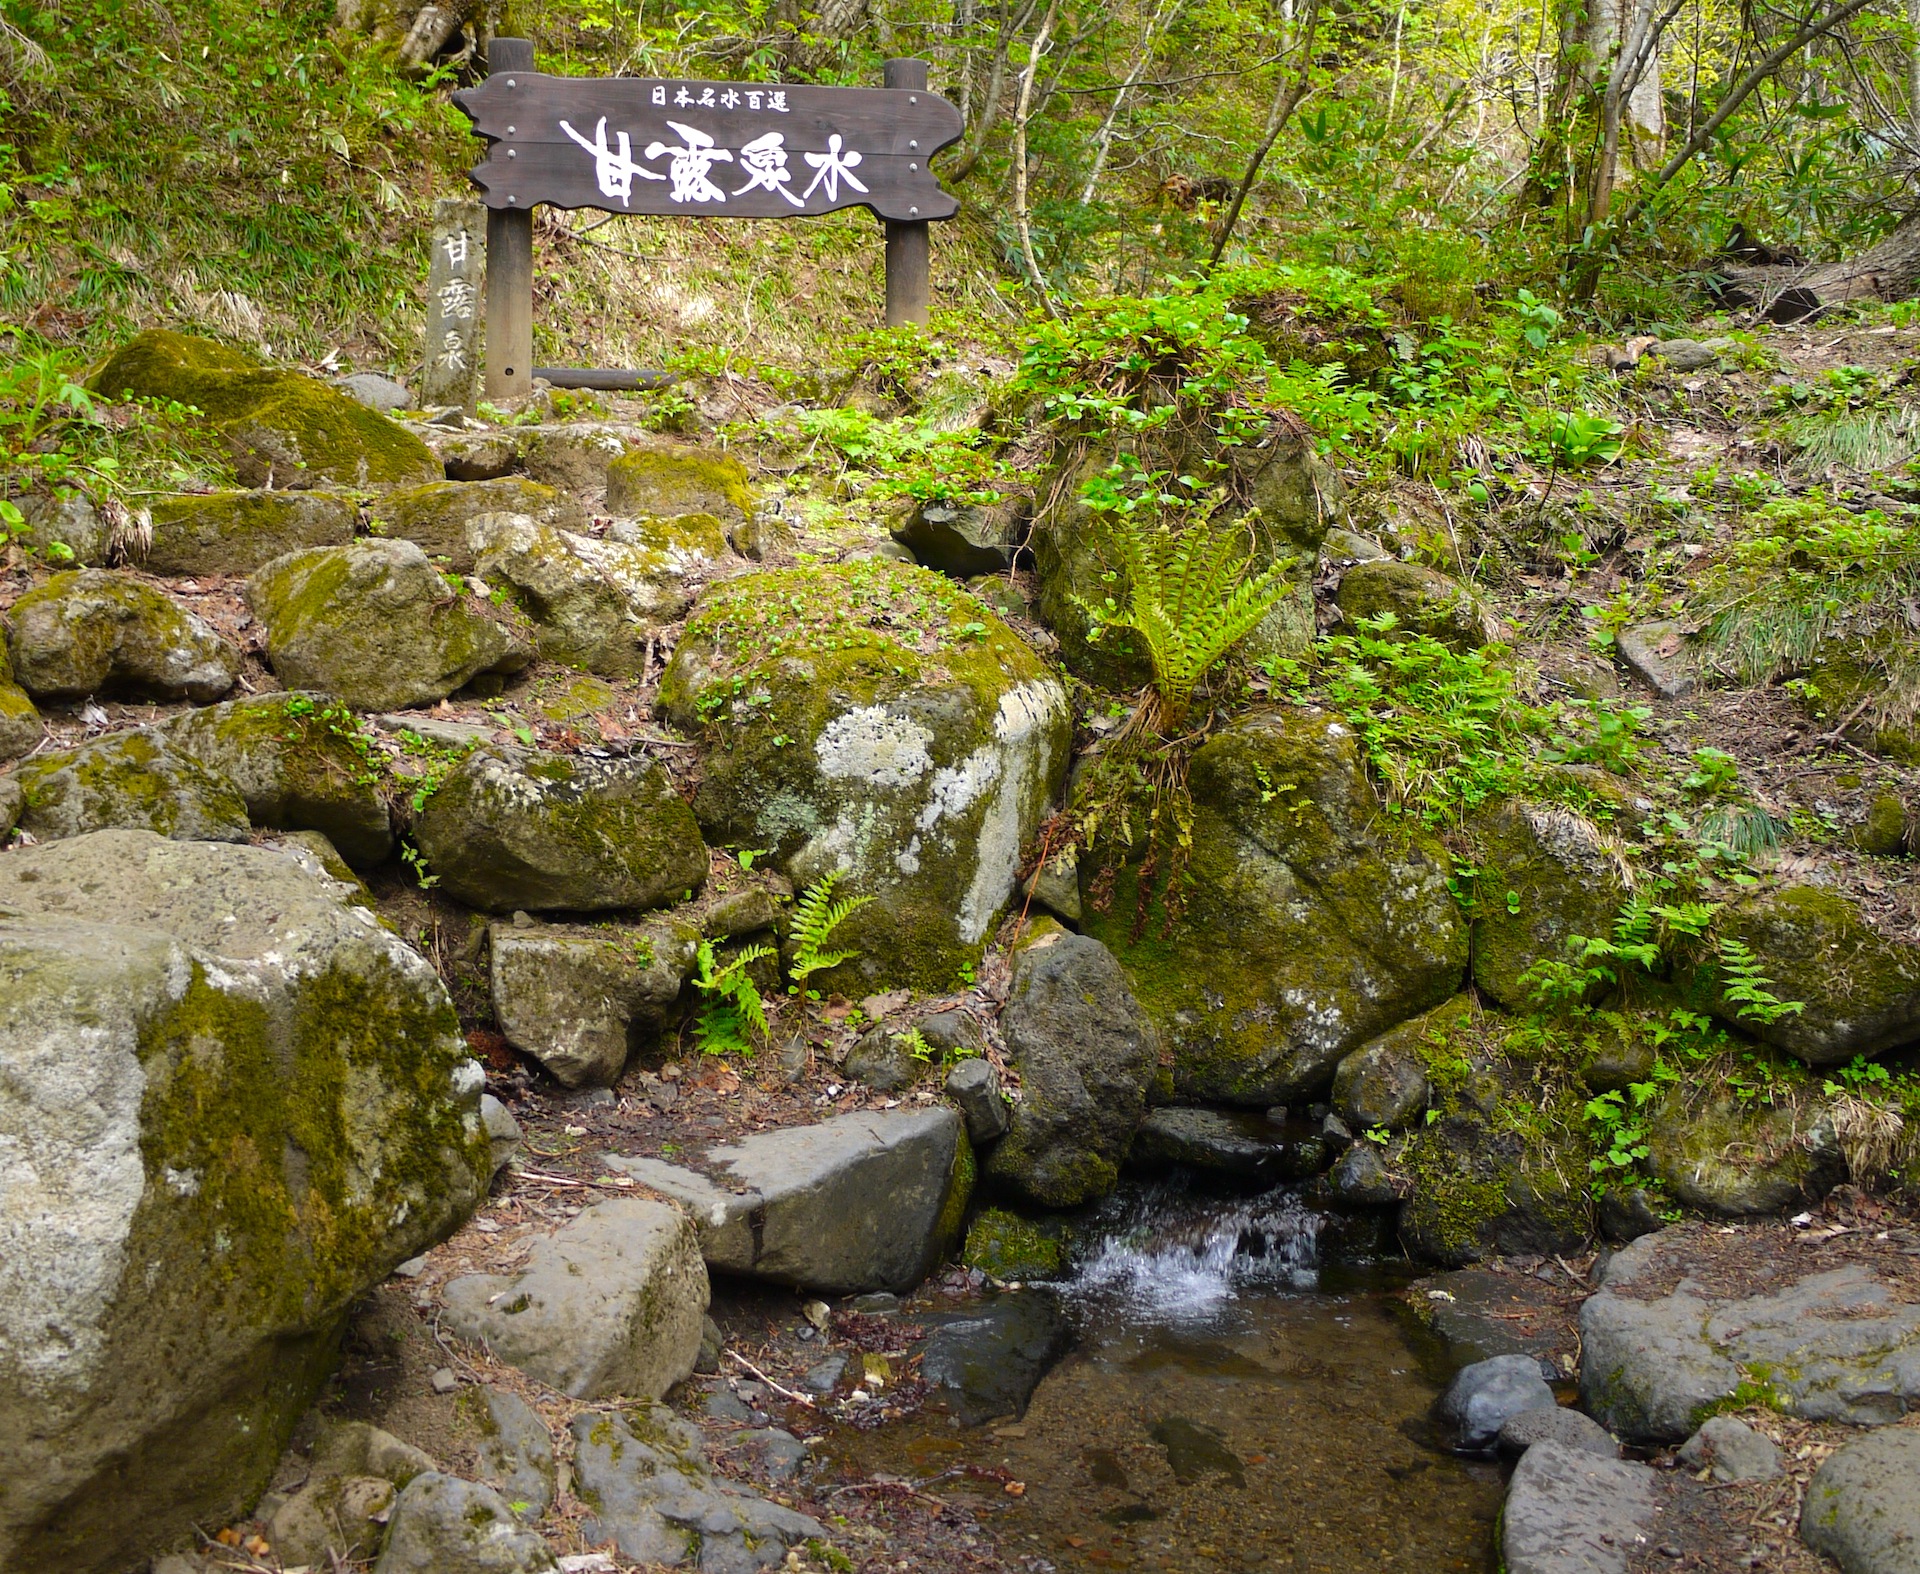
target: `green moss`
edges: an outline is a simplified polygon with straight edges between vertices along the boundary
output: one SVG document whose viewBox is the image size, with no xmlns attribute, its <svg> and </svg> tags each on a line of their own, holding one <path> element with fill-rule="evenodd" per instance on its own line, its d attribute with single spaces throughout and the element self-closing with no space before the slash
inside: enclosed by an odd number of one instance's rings
<svg viewBox="0 0 1920 1574">
<path fill-rule="evenodd" d="M 965 1264 L 1003 1281 L 1035 1281 L 1058 1277 L 1066 1263 L 1066 1243 L 1057 1227 L 1050 1230 L 1007 1210 L 990 1208 L 977 1215 L 967 1230 L 963 1258 Z"/>
<path fill-rule="evenodd" d="M 931 1237 L 931 1251 L 934 1264 L 946 1260 L 962 1240 L 967 1212 L 978 1176 L 978 1164 L 967 1134 L 963 1129 L 958 1137 L 946 1195 Z"/>
<path fill-rule="evenodd" d="M 607 475 L 607 503 L 614 514 L 657 518 L 706 514 L 715 518 L 716 525 L 745 524 L 753 519 L 753 502 L 745 467 L 733 457 L 690 447 L 662 447 L 630 450 L 611 461 Z"/>
<path fill-rule="evenodd" d="M 441 480 L 388 492 L 377 502 L 373 535 L 413 540 L 432 557 L 446 559 L 450 567 L 463 572 L 472 567 L 474 555 L 466 536 L 468 522 L 485 513 L 524 514 L 563 530 L 584 530 L 587 516 L 575 501 L 554 488 L 523 477 L 511 476 L 482 481 L 460 482 Z"/>
<path fill-rule="evenodd" d="M 145 829 L 162 836 L 194 840 L 244 840 L 249 822 L 245 802 L 231 780 L 170 749 L 151 731 L 140 729 L 89 741 L 73 751 L 42 755 L 19 766 L 15 774 L 23 799 L 22 824 L 39 837 L 73 835 L 101 829 Z"/>
<path fill-rule="evenodd" d="M 261 1003 L 215 987 L 199 963 L 181 1000 L 142 1028 L 139 1051 L 148 1082 L 142 1117 L 142 1160 L 156 1201 L 151 1224 L 168 1238 L 150 1245 L 167 1260 L 191 1261 L 262 1322 L 308 1326 L 341 1312 L 358 1288 L 392 1263 L 369 1258 L 407 1215 L 446 1206 L 450 1162 L 472 1178 L 471 1197 L 483 1194 L 491 1155 L 484 1131 L 471 1132 L 446 1096 L 454 1068 L 466 1055 L 450 1001 L 398 975 L 391 960 L 365 952 L 304 982 L 286 1038 Z M 378 1102 L 408 1116 L 371 1129 Z M 287 1062 L 274 1046 L 290 1044 Z"/>
<path fill-rule="evenodd" d="M 324 384 L 298 373 L 255 367 L 226 347 L 163 330 L 142 333 L 109 359 L 90 381 L 90 387 L 112 399 L 133 396 L 175 401 L 199 408 L 236 446 L 243 478 L 250 469 L 271 470 L 282 487 L 296 475 L 351 485 L 376 485 L 427 480 L 441 471 L 425 444 L 402 427 Z"/>
</svg>

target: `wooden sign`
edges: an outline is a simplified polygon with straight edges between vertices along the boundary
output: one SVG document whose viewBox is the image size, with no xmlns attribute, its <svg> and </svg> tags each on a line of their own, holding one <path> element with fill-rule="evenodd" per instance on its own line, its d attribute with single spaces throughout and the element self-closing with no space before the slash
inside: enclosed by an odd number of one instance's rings
<svg viewBox="0 0 1920 1574">
<path fill-rule="evenodd" d="M 711 218 L 800 218 L 863 205 L 882 217 L 886 233 L 886 322 L 891 326 L 928 321 L 930 288 L 929 222 L 953 217 L 959 206 L 928 169 L 929 158 L 961 137 L 964 122 L 954 106 L 928 90 L 928 63 L 911 57 L 888 60 L 880 89 L 640 78 L 593 79 L 552 76 L 534 71 L 529 40 L 497 36 L 488 47 L 488 77 L 453 100 L 490 144 L 486 161 L 469 172 L 487 207 L 485 391 L 490 400 L 529 394 L 535 375 L 563 378 L 570 387 L 642 386 L 635 373 L 533 367 L 533 208 L 539 204 L 633 214 Z"/>
<path fill-rule="evenodd" d="M 498 69 L 480 85 L 453 98 L 491 144 L 488 160 L 470 172 L 489 208 L 527 210 L 538 204 L 661 216 L 780 218 L 812 216 L 863 205 L 884 219 L 913 223 L 951 218 L 959 205 L 930 172 L 929 158 L 961 137 L 963 121 L 955 106 L 929 91 L 635 78 L 589 79 Z"/>
</svg>

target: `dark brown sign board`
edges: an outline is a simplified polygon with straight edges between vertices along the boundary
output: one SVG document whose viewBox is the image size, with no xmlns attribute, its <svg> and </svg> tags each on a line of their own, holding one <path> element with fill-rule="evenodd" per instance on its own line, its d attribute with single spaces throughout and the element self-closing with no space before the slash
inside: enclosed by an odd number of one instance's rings
<svg viewBox="0 0 1920 1574">
<path fill-rule="evenodd" d="M 489 211 L 487 393 L 496 396 L 527 392 L 531 381 L 531 211 L 537 204 L 635 214 L 713 218 L 798 218 L 864 205 L 887 222 L 888 323 L 926 320 L 926 223 L 953 217 L 959 206 L 928 168 L 931 156 L 961 138 L 963 119 L 954 105 L 927 90 L 927 64 L 917 60 L 887 61 L 886 87 L 876 89 L 655 78 L 576 79 L 535 72 L 527 40 L 495 39 L 485 81 L 453 98 L 489 145 L 487 159 L 469 173 Z"/>
</svg>

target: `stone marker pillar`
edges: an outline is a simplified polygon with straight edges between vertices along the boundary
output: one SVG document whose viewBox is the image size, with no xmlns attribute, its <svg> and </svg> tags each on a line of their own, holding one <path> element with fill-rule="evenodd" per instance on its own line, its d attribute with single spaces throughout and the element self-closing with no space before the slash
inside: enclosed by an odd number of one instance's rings
<svg viewBox="0 0 1920 1574">
<path fill-rule="evenodd" d="M 479 203 L 463 199 L 441 198 L 435 202 L 428 287 L 427 326 L 421 400 L 426 407 L 451 406 L 473 409 L 482 350 L 482 304 L 485 273 L 486 214 Z"/>
</svg>

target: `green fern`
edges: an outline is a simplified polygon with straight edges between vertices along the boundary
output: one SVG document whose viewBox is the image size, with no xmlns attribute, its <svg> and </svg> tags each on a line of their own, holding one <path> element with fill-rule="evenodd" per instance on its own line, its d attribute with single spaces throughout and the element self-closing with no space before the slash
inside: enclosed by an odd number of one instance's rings
<svg viewBox="0 0 1920 1574">
<path fill-rule="evenodd" d="M 1801 1013 L 1805 1002 L 1780 1000 L 1770 989 L 1771 980 L 1763 973 L 1758 957 L 1751 948 L 1737 939 L 1726 937 L 1718 941 L 1718 952 L 1722 976 L 1721 997 L 1733 1006 L 1737 1017 L 1764 1025 L 1772 1024 L 1785 1015 Z"/>
<path fill-rule="evenodd" d="M 760 943 L 744 947 L 723 966 L 719 965 L 711 940 L 701 940 L 697 949 L 694 985 L 710 999 L 695 1021 L 696 1042 L 703 1053 L 713 1055 L 736 1053 L 752 1056 L 758 1042 L 765 1043 L 770 1031 L 762 997 L 746 969 L 752 962 L 774 955 L 773 948 Z"/>
<path fill-rule="evenodd" d="M 1110 600 L 1096 618 L 1096 627 L 1128 628 L 1139 635 L 1147 651 L 1165 719 L 1176 726 L 1188 712 L 1196 685 L 1238 642 L 1255 629 L 1292 588 L 1284 576 L 1292 560 L 1281 561 L 1257 572 L 1233 533 L 1196 522 L 1179 532 L 1142 525 L 1130 514 L 1111 515 L 1109 526 L 1130 586 L 1124 608 Z"/>
<path fill-rule="evenodd" d="M 790 970 L 792 981 L 789 992 L 796 995 L 803 992 L 807 978 L 813 973 L 834 967 L 859 955 L 857 950 L 828 951 L 824 949 L 834 930 L 854 912 L 873 900 L 870 896 L 846 897 L 834 902 L 833 892 L 841 877 L 841 870 L 828 873 L 804 892 L 794 909 L 792 923 L 794 954 Z"/>
</svg>

